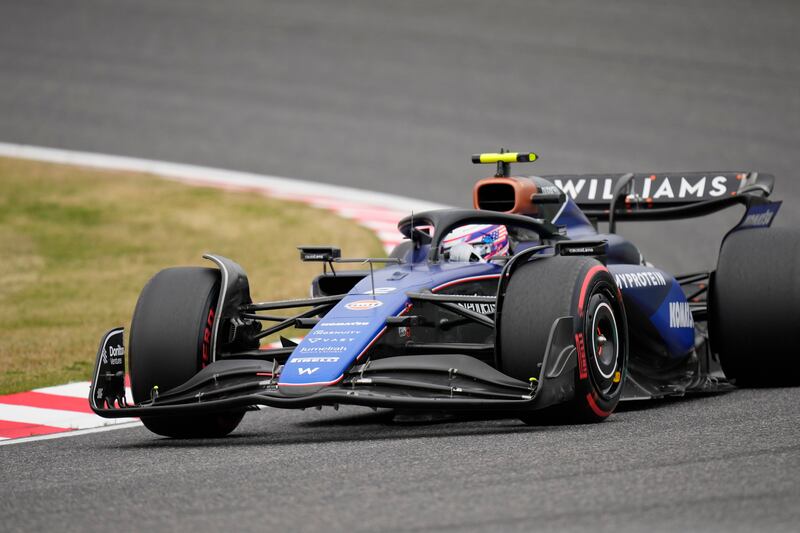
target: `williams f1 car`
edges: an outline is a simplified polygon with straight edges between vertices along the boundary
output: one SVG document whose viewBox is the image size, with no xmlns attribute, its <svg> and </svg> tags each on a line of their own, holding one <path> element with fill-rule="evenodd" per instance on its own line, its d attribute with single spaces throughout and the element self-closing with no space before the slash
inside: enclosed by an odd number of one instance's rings
<svg viewBox="0 0 800 533">
<path fill-rule="evenodd" d="M 100 342 L 89 400 L 93 410 L 102 417 L 139 417 L 152 432 L 171 437 L 225 436 L 238 425 L 246 411 L 257 407 L 302 408 L 347 404 L 433 412 L 492 410 L 511 414 L 530 424 L 539 420 L 600 421 L 611 415 L 620 400 L 654 398 L 748 386 L 800 383 L 800 361 L 791 347 L 800 296 L 800 233 L 770 226 L 782 203 L 770 201 L 774 177 L 750 172 L 697 172 L 678 174 L 573 175 L 511 177 L 510 163 L 534 161 L 536 154 L 504 152 L 472 156 L 475 163 L 497 164 L 497 175 L 477 181 L 473 190 L 474 209 L 447 209 L 411 214 L 397 225 L 406 240 L 386 258 L 346 259 L 336 247 L 300 247 L 300 261 L 320 261 L 322 273 L 312 281 L 308 299 L 253 302 L 246 273 L 238 263 L 217 255 L 205 255 L 215 268 L 183 267 L 161 270 L 143 287 L 130 327 L 129 375 L 133 402 L 126 400 L 123 328 L 111 329 Z M 745 207 L 741 221 L 724 236 L 716 270 L 673 275 L 645 261 L 636 246 L 616 233 L 617 222 L 697 217 L 736 205 Z M 308 330 L 298 342 L 281 337 L 279 347 L 261 346 L 263 340 L 291 327 Z M 342 270 L 341 263 L 361 262 L 361 270 Z"/>
</svg>

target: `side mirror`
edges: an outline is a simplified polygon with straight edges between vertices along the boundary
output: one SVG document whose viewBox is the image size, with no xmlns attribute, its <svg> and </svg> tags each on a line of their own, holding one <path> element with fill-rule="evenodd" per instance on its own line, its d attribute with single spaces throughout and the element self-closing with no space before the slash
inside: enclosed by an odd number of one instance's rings
<svg viewBox="0 0 800 533">
<path fill-rule="evenodd" d="M 297 248 L 300 252 L 300 259 L 304 262 L 322 262 L 329 263 L 341 257 L 341 249 L 331 246 L 301 246 Z"/>
</svg>

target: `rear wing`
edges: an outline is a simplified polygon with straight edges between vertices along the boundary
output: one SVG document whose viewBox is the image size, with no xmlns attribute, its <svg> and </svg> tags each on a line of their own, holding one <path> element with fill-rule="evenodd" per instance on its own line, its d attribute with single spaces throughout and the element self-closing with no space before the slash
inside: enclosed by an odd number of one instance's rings
<svg viewBox="0 0 800 533">
<path fill-rule="evenodd" d="M 755 186 L 767 196 L 772 192 L 774 179 L 772 175 L 749 172 L 693 172 L 681 173 L 633 174 L 628 186 L 625 204 L 637 203 L 648 208 L 672 207 L 736 195 Z M 552 182 L 573 199 L 585 211 L 606 210 L 613 199 L 616 186 L 630 174 L 585 174 L 581 175 L 558 175 L 540 176 Z"/>
<path fill-rule="evenodd" d="M 774 188 L 774 176 L 755 172 L 724 171 L 663 173 L 591 174 L 569 174 L 522 177 L 511 177 L 509 164 L 536 161 L 539 157 L 533 153 L 501 152 L 472 155 L 473 164 L 497 163 L 497 171 L 494 177 L 478 180 L 473 189 L 473 203 L 476 209 L 488 210 L 542 217 L 548 204 L 561 204 L 561 210 L 555 215 L 557 219 L 566 204 L 567 195 L 591 221 L 609 221 L 609 232 L 614 234 L 616 222 L 620 220 L 669 220 L 706 215 L 734 205 L 745 205 L 748 214 L 756 206 L 760 206 L 754 215 L 763 216 L 767 209 L 774 215 L 780 203 L 766 200 Z"/>
<path fill-rule="evenodd" d="M 616 220 L 663 220 L 698 216 L 714 212 L 734 204 L 748 205 L 755 198 L 765 198 L 772 193 L 774 182 L 773 175 L 753 172 L 727 172 L 705 172 L 618 174 L 550 175 L 542 177 L 553 183 L 574 200 L 586 216 L 598 220 L 612 222 Z"/>
</svg>

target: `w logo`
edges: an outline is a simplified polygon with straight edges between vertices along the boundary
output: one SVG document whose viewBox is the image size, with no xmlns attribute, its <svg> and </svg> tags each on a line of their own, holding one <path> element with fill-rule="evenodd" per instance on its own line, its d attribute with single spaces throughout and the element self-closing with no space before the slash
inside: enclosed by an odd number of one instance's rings
<svg viewBox="0 0 800 533">
<path fill-rule="evenodd" d="M 310 375 L 314 373 L 318 370 L 319 370 L 319 367 L 309 368 L 298 367 L 298 373 L 301 375 Z"/>
</svg>

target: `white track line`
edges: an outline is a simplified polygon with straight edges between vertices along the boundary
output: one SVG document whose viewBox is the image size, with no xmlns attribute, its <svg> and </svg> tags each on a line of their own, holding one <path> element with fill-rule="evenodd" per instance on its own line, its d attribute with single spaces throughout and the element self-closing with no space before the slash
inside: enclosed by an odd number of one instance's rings
<svg viewBox="0 0 800 533">
<path fill-rule="evenodd" d="M 80 166 L 151 174 L 170 180 L 225 189 L 254 190 L 271 197 L 294 200 L 320 208 L 330 210 L 345 218 L 351 219 L 375 232 L 387 251 L 402 240 L 396 229 L 396 221 L 407 213 L 450 207 L 445 205 L 406 197 L 296 179 L 154 160 L 7 143 L 0 143 L 0 156 Z M 142 425 L 129 419 L 104 419 L 92 414 L 6 404 L 0 404 L 0 420 L 40 424 L 54 427 L 77 428 L 77 430 L 15 439 L 0 439 L 0 445 L 5 445 L 66 437 Z M 41 393 L 73 397 L 88 397 L 88 382 L 81 382 L 37 389 Z"/>
<path fill-rule="evenodd" d="M 35 389 L 32 391 L 41 393 L 80 398 L 87 398 L 88 401 L 90 382 L 76 382 L 67 384 Z"/>
<path fill-rule="evenodd" d="M 32 390 L 35 392 L 54 395 L 57 396 L 63 396 L 88 399 L 91 382 L 86 381 L 84 382 L 75 382 L 67 384 L 36 389 Z M 132 396 L 130 387 L 125 387 L 126 393 L 126 398 L 130 404 L 132 402 Z M 2 402 L 2 398 L 0 395 L 0 403 Z"/>
<path fill-rule="evenodd" d="M 19 158 L 99 168 L 148 173 L 180 181 L 194 182 L 225 187 L 238 187 L 264 190 L 285 198 L 291 198 L 302 195 L 317 198 L 327 198 L 351 204 L 363 204 L 372 208 L 392 209 L 403 212 L 419 211 L 449 207 L 444 205 L 396 195 L 367 191 L 360 189 L 289 178 L 208 167 L 153 160 L 58 149 L 16 144 L 0 143 L 0 155 Z"/>
</svg>

